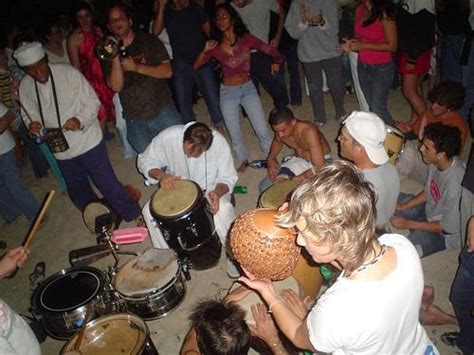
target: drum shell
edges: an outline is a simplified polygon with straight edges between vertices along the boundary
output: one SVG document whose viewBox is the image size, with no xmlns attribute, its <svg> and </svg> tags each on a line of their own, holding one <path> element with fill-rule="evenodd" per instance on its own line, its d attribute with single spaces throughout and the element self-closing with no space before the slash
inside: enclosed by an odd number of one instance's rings
<svg viewBox="0 0 474 355">
<path fill-rule="evenodd" d="M 387 132 L 384 143 L 384 147 L 389 157 L 389 163 L 395 164 L 398 158 L 403 152 L 405 145 L 405 136 L 402 132 L 395 128 L 391 126 L 386 126 L 386 132 Z"/>
<path fill-rule="evenodd" d="M 105 278 L 101 271 L 95 268 L 89 267 L 82 267 L 80 268 L 74 268 L 64 269 L 46 279 L 33 293 L 31 298 L 32 312 L 37 320 L 41 322 L 49 336 L 61 340 L 67 340 L 79 329 L 84 321 L 87 311 L 88 304 L 92 304 L 94 312 L 90 319 L 95 319 L 105 311 L 105 305 L 103 302 L 103 298 L 105 287 Z M 82 271 L 92 273 L 96 276 L 99 281 L 98 289 L 95 293 L 91 293 L 90 301 L 81 303 L 70 309 L 56 311 L 45 308 L 41 301 L 43 293 L 47 288 L 62 277 L 78 271 Z"/>
<path fill-rule="evenodd" d="M 106 320 L 110 318 L 118 318 L 120 317 L 135 320 L 140 320 L 143 324 L 145 332 L 145 341 L 139 346 L 135 350 L 132 354 L 149 355 L 158 355 L 158 352 L 150 338 L 149 330 L 145 323 L 137 316 L 133 314 L 127 313 L 115 313 L 115 314 L 104 316 L 94 320 L 88 322 L 85 329 L 86 334 L 89 331 L 93 331 L 95 326 Z M 74 347 L 77 340 L 77 335 L 76 335 L 68 341 L 61 350 L 61 354 L 66 354 L 71 351 Z"/>
<path fill-rule="evenodd" d="M 136 314 L 146 320 L 150 320 L 160 318 L 166 316 L 173 310 L 179 306 L 184 299 L 186 293 L 186 289 L 181 267 L 179 267 L 178 271 L 174 278 L 161 288 L 157 289 L 152 292 L 148 293 L 137 294 L 132 296 L 122 294 L 118 291 L 120 296 L 125 303 L 128 311 Z"/>
</svg>

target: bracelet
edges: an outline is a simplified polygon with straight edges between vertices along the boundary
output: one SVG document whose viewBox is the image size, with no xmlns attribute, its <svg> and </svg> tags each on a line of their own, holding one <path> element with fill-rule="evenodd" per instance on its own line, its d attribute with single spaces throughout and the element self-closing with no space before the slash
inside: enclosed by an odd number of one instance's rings
<svg viewBox="0 0 474 355">
<path fill-rule="evenodd" d="M 285 303 L 284 302 L 283 300 L 279 298 L 280 299 L 278 299 L 270 304 L 268 308 L 268 312 L 267 313 L 271 314 L 272 312 L 272 307 L 281 302 L 281 303 Z"/>
</svg>

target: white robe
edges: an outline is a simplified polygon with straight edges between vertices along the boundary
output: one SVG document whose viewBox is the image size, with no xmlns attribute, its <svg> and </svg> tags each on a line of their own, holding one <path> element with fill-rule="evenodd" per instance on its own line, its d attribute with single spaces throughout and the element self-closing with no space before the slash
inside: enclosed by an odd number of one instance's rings
<svg viewBox="0 0 474 355">
<path fill-rule="evenodd" d="M 215 227 L 222 244 L 226 247 L 226 238 L 232 223 L 236 217 L 230 198 L 235 184 L 238 178 L 234 165 L 229 145 L 223 136 L 218 132 L 213 130 L 213 141 L 211 147 L 197 158 L 187 158 L 183 150 L 183 141 L 184 131 L 195 122 L 191 122 L 185 125 L 178 125 L 170 127 L 162 131 L 153 140 L 144 152 L 138 156 L 137 164 L 139 170 L 146 179 L 147 184 L 155 184 L 159 182 L 149 176 L 148 172 L 152 169 L 158 168 L 170 175 L 179 176 L 183 179 L 193 180 L 207 193 L 213 190 L 219 182 L 229 187 L 229 192 L 220 198 L 219 210 L 214 216 Z M 145 221 L 150 232 L 153 246 L 158 247 L 168 247 L 162 236 L 157 232 L 156 223 L 151 215 L 148 201 L 142 210 Z"/>
</svg>

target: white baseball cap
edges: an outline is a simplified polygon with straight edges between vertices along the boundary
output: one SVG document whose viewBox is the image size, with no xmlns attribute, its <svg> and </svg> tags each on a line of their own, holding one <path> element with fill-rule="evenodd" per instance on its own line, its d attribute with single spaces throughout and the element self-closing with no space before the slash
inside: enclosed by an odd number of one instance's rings
<svg viewBox="0 0 474 355">
<path fill-rule="evenodd" d="M 29 42 L 31 43 L 26 43 L 21 46 L 14 52 L 13 56 L 16 60 L 20 66 L 25 67 L 34 64 L 40 60 L 45 57 L 45 53 L 41 43 L 39 42 Z"/>
</svg>

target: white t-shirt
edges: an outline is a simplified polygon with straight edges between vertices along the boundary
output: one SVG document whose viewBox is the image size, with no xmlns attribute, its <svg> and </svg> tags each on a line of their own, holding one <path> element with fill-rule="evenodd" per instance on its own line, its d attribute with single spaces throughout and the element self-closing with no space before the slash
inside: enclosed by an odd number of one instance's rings
<svg viewBox="0 0 474 355">
<path fill-rule="evenodd" d="M 277 0 L 251 0 L 248 4 L 241 8 L 238 7 L 232 4 L 232 5 L 239 14 L 251 34 L 258 38 L 266 43 L 269 43 L 270 23 L 270 11 L 278 12 L 279 5 Z"/>
<path fill-rule="evenodd" d="M 393 247 L 397 256 L 397 266 L 387 277 L 379 281 L 370 281 L 350 280 L 341 275 L 319 300 L 310 312 L 307 319 L 310 341 L 317 350 L 337 355 L 346 354 L 395 354 L 406 355 L 425 354 L 429 346 L 433 347 L 431 354 L 438 354 L 437 350 L 428 337 L 418 319 L 424 283 L 422 269 L 419 257 L 413 245 L 403 236 L 396 234 L 385 234 L 378 239 L 382 244 Z"/>
<path fill-rule="evenodd" d="M 61 63 L 66 64 L 70 64 L 70 60 L 68 55 L 67 48 L 66 40 L 64 39 L 62 42 L 62 46 L 64 51 L 64 55 L 62 57 L 50 51 L 45 47 L 43 47 L 44 50 L 48 57 L 48 62 L 51 64 L 56 64 Z"/>
<path fill-rule="evenodd" d="M 0 135 L 0 155 L 5 154 L 15 147 L 15 142 L 11 133 L 9 129 L 7 129 L 2 133 Z M 2 103 L 0 103 L 0 121 L 4 115 L 8 112 L 8 108 Z"/>
<path fill-rule="evenodd" d="M 377 201 L 376 205 L 377 217 L 376 226 L 383 226 L 389 222 L 390 217 L 394 214 L 398 197 L 400 190 L 400 178 L 397 169 L 392 164 L 387 162 L 387 163 L 372 169 L 363 169 L 362 171 L 366 180 L 372 184 L 377 194 Z"/>
</svg>

